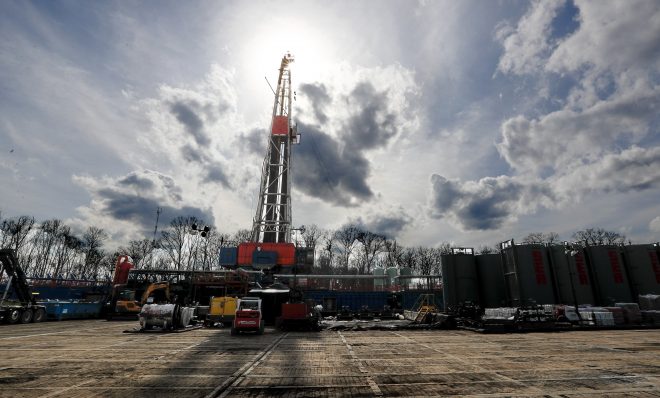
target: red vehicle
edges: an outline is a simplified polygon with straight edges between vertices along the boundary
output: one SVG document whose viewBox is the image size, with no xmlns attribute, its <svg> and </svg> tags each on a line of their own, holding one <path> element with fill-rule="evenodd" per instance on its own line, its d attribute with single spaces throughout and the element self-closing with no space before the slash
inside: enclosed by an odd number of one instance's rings
<svg viewBox="0 0 660 398">
<path fill-rule="evenodd" d="M 231 330 L 231 334 L 234 335 L 244 331 L 252 331 L 262 335 L 264 331 L 264 321 L 262 315 L 262 302 L 260 298 L 252 297 L 243 297 L 245 298 L 239 299 L 235 316 Z"/>
</svg>

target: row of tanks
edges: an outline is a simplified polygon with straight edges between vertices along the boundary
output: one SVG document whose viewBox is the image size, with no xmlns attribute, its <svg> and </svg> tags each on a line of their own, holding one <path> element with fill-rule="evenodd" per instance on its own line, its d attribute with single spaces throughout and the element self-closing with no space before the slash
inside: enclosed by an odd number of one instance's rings
<svg viewBox="0 0 660 398">
<path fill-rule="evenodd" d="M 660 295 L 660 248 L 657 244 L 584 246 L 562 245 L 518 244 L 511 240 L 502 243 L 498 254 L 475 255 L 472 249 L 454 249 L 452 254 L 442 255 L 443 291 L 445 310 L 451 310 L 465 303 L 474 303 L 483 308 L 506 307 L 519 307 L 548 304 L 586 305 L 607 306 L 616 304 L 637 302 L 640 295 Z"/>
</svg>

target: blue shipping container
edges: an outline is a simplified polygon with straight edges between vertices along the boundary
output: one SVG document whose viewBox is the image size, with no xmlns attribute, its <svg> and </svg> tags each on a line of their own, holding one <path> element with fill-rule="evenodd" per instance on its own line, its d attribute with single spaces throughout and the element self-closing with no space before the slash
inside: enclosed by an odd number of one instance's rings
<svg viewBox="0 0 660 398">
<path fill-rule="evenodd" d="M 81 319 L 98 318 L 102 308 L 103 302 L 80 302 L 58 301 L 45 301 L 38 303 L 46 307 L 47 318 L 50 320 L 77 319 Z"/>
<path fill-rule="evenodd" d="M 220 250 L 220 257 L 219 264 L 222 266 L 236 266 L 237 264 L 238 251 L 237 247 L 221 247 Z"/>
</svg>

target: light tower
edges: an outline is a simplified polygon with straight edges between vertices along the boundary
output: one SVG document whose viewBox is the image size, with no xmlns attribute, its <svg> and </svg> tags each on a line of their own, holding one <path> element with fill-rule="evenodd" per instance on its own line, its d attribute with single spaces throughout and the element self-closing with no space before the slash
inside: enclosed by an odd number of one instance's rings
<svg viewBox="0 0 660 398">
<path fill-rule="evenodd" d="M 259 196 L 252 231 L 252 241 L 266 243 L 285 243 L 291 241 L 291 186 L 290 171 L 291 145 L 299 143 L 299 135 L 296 127 L 292 120 L 292 105 L 291 72 L 290 65 L 295 59 L 288 52 L 281 60 L 277 85 L 275 93 L 267 153 L 263 162 Z"/>
</svg>

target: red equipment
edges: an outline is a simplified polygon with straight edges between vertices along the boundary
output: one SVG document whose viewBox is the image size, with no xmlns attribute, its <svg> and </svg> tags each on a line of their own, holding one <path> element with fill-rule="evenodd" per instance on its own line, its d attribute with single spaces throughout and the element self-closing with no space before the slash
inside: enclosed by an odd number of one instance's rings
<svg viewBox="0 0 660 398">
<path fill-rule="evenodd" d="M 231 332 L 232 335 L 236 335 L 240 332 L 249 331 L 253 331 L 259 334 L 263 334 L 265 325 L 262 315 L 261 308 L 261 299 L 254 297 L 244 297 L 238 301 L 238 305 L 234 320 L 232 325 Z"/>
</svg>

